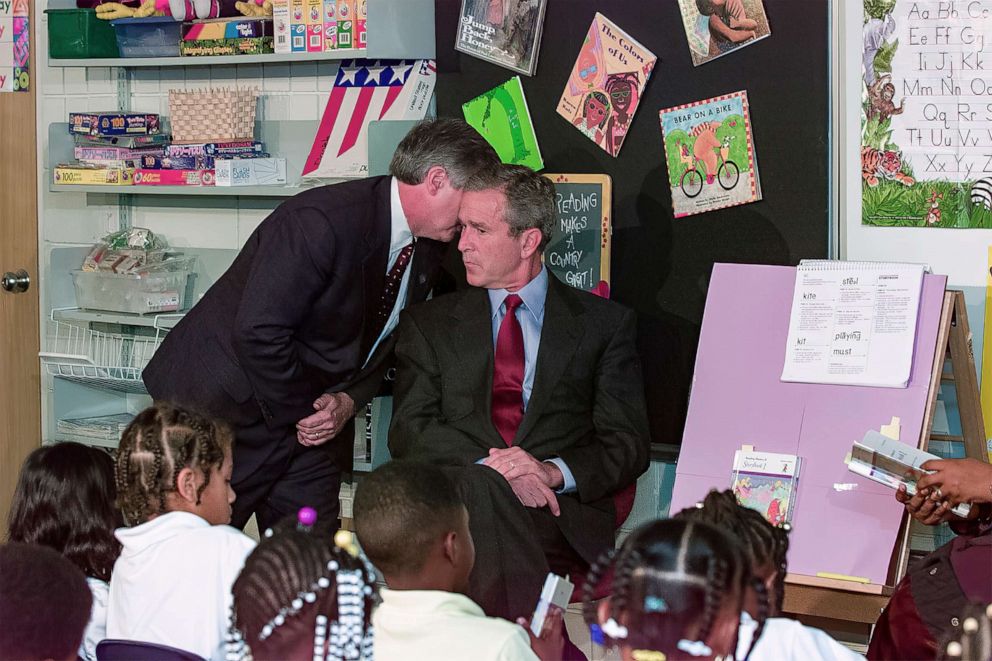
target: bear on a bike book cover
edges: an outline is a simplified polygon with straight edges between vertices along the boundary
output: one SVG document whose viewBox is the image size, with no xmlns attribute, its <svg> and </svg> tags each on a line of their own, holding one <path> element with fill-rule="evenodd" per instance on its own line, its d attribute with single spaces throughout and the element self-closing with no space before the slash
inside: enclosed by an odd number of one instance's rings
<svg viewBox="0 0 992 661">
<path fill-rule="evenodd" d="M 732 93 L 665 109 L 659 113 L 673 202 L 674 217 L 682 217 L 721 208 L 754 202 L 762 199 L 746 91 Z"/>
</svg>

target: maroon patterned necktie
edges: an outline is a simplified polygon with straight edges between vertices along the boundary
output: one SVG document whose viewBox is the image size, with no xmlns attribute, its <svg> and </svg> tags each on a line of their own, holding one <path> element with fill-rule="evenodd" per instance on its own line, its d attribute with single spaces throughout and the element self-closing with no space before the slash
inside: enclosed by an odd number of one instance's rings
<svg viewBox="0 0 992 661">
<path fill-rule="evenodd" d="M 382 332 L 395 306 L 400 286 L 404 273 L 410 262 L 414 249 L 414 244 L 412 243 L 403 248 L 399 254 L 393 266 L 387 274 L 380 305 L 374 320 L 376 332 L 373 338 L 373 343 Z"/>
<path fill-rule="evenodd" d="M 508 447 L 511 446 L 524 414 L 522 393 L 525 365 L 524 343 L 522 330 L 514 312 L 523 302 L 517 294 L 510 294 L 505 299 L 506 312 L 498 332 L 496 345 L 492 391 L 492 422 Z"/>
</svg>

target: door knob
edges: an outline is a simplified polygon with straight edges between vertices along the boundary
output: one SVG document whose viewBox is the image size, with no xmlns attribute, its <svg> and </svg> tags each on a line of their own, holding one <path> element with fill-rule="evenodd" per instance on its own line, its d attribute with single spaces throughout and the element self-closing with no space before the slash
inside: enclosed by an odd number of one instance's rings
<svg viewBox="0 0 992 661">
<path fill-rule="evenodd" d="M 30 283 L 30 278 L 27 272 L 23 268 L 13 272 L 5 272 L 0 280 L 0 287 L 7 292 L 15 294 L 22 293 L 28 290 Z"/>
</svg>

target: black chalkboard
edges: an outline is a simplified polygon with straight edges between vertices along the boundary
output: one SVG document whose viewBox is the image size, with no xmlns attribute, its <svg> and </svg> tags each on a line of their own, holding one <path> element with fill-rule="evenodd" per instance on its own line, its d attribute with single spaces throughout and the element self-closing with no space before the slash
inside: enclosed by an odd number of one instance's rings
<svg viewBox="0 0 992 661">
<path fill-rule="evenodd" d="M 544 260 L 550 271 L 562 281 L 576 288 L 609 297 L 610 263 L 610 240 L 611 180 L 605 175 L 544 174 L 555 183 L 557 216 L 552 238 L 544 250 Z"/>
<path fill-rule="evenodd" d="M 828 0 L 763 0 L 772 34 L 768 38 L 698 67 L 693 67 L 677 1 L 671 0 L 549 0 L 536 75 L 521 77 L 547 172 L 608 174 L 613 182 L 611 297 L 638 312 L 639 338 L 653 440 L 660 443 L 680 443 L 698 334 L 713 262 L 795 265 L 800 259 L 827 257 L 829 225 L 830 14 Z M 658 116 L 659 109 L 747 89 L 764 201 L 674 220 Z M 556 106 L 595 12 L 599 11 L 659 57 L 618 158 L 610 157 L 556 113 Z M 462 117 L 461 104 L 512 77 L 514 72 L 453 50 L 461 0 L 435 0 L 438 69 L 437 106 L 439 116 Z M 461 262 L 455 250 L 446 264 L 457 274 Z"/>
</svg>

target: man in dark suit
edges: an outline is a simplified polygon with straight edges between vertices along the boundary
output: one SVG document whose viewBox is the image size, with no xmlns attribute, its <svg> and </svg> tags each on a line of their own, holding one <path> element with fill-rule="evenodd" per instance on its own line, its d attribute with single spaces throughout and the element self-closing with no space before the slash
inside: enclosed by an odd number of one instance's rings
<svg viewBox="0 0 992 661">
<path fill-rule="evenodd" d="M 620 305 L 561 284 L 542 264 L 542 254 L 556 218 L 553 183 L 525 168 L 505 165 L 480 191 L 464 193 L 460 214 L 462 229 L 459 244 L 470 288 L 403 311 L 396 350 L 397 377 L 389 446 L 393 457 L 445 465 L 458 480 L 470 514 L 470 524 L 478 555 L 469 594 L 488 614 L 511 618 L 531 614 L 549 568 L 559 573 L 580 571 L 614 543 L 615 513 L 612 496 L 634 481 L 648 466 L 649 438 L 639 361 L 635 349 L 635 314 Z"/>
<path fill-rule="evenodd" d="M 253 233 L 230 268 L 168 335 L 142 375 L 152 397 L 194 408 L 231 423 L 236 434 L 232 485 L 237 495 L 231 523 L 242 527 L 254 511 L 263 530 L 305 504 L 316 508 L 322 522 L 337 519 L 340 469 L 351 463 L 352 441 L 346 434 L 339 442 L 325 446 L 376 393 L 391 362 L 393 328 L 403 305 L 427 298 L 445 245 L 456 235 L 458 209 L 465 188 L 476 174 L 500 165 L 494 150 L 468 124 L 456 119 L 418 124 L 400 143 L 390 167 L 392 177 L 376 177 L 308 190 L 279 206 Z"/>
</svg>

